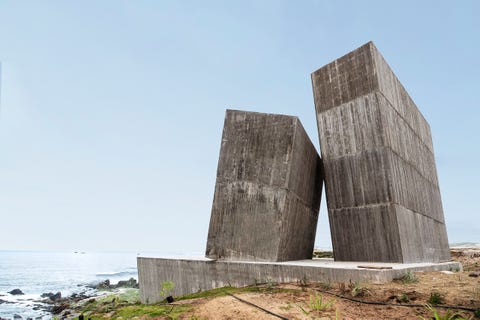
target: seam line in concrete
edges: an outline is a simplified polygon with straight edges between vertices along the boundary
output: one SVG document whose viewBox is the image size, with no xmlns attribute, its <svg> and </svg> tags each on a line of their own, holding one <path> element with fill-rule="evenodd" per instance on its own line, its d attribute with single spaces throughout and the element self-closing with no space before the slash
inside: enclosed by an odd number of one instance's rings
<svg viewBox="0 0 480 320">
<path fill-rule="evenodd" d="M 386 100 L 388 104 L 401 119 L 405 122 L 408 127 L 413 133 L 416 138 L 426 147 L 428 151 L 434 155 L 434 153 L 433 148 L 431 148 L 422 140 L 418 134 L 412 127 L 408 121 L 393 107 L 393 105 L 389 99 L 378 89 L 375 90 L 361 96 L 359 96 L 349 101 L 332 107 L 319 113 L 319 112 L 316 111 L 317 115 L 327 111 L 347 105 L 353 101 L 364 97 L 373 93 L 378 93 Z M 317 127 L 319 127 L 319 124 L 317 120 Z M 417 109 L 418 113 L 418 107 L 414 104 Z"/>
<path fill-rule="evenodd" d="M 394 202 L 381 202 L 383 203 L 379 203 L 364 205 L 347 207 L 329 208 L 328 209 L 328 210 L 337 211 L 341 210 L 358 209 L 364 209 L 374 207 L 385 207 L 395 205 L 399 207 L 402 207 L 407 210 L 412 212 L 412 213 L 420 215 L 432 220 L 438 223 L 445 224 L 443 221 L 434 218 L 419 212 L 410 209 L 398 203 Z"/>
<path fill-rule="evenodd" d="M 345 154 L 341 156 L 335 157 L 325 157 L 323 158 L 324 162 L 327 162 L 345 158 L 356 156 L 360 154 L 365 153 L 371 151 L 376 151 L 382 149 L 387 149 L 389 150 L 395 155 L 412 168 L 424 179 L 432 185 L 437 189 L 439 190 L 439 185 L 423 175 L 414 164 L 406 160 L 393 149 L 388 145 L 382 145 L 384 146 L 379 146 L 372 148 L 363 150 L 359 152 L 355 153 L 351 153 Z"/>
<path fill-rule="evenodd" d="M 269 185 L 256 182 L 248 180 L 227 180 L 217 181 L 218 184 L 232 184 L 244 182 L 246 183 L 253 184 L 263 187 L 271 188 L 276 190 L 280 190 L 287 191 L 288 193 L 293 195 L 306 207 L 317 213 L 320 211 L 316 210 L 309 205 L 306 201 L 301 198 L 293 191 L 286 187 L 282 187 L 273 185 Z"/>
<path fill-rule="evenodd" d="M 393 103 L 387 98 L 383 92 L 379 90 L 378 93 L 387 101 L 389 105 L 400 118 L 405 122 L 408 127 L 423 145 L 434 155 L 433 149 L 433 145 L 431 149 L 412 127 L 410 123 L 405 119 L 393 105 Z M 418 110 L 418 108 L 411 98 L 410 99 L 416 109 L 418 115 L 422 113 Z M 427 124 L 428 126 L 428 122 L 424 119 L 423 119 Z M 429 127 L 430 131 L 432 130 Z M 431 131 L 430 134 L 431 136 Z"/>
</svg>

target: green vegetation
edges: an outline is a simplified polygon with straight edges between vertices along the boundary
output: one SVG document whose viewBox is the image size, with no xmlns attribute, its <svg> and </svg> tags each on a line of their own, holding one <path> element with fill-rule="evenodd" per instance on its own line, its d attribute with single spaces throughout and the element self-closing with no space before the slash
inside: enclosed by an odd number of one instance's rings
<svg viewBox="0 0 480 320">
<path fill-rule="evenodd" d="M 333 252 L 331 251 L 326 251 L 314 250 L 313 254 L 313 258 L 334 258 Z"/>
<path fill-rule="evenodd" d="M 418 278 L 416 277 L 415 273 L 409 270 L 401 277 L 403 278 L 399 279 L 405 284 L 409 284 L 418 282 Z"/>
<path fill-rule="evenodd" d="M 147 319 L 160 316 L 169 319 L 176 319 L 184 313 L 192 310 L 191 305 L 187 303 L 183 304 L 168 304 L 164 303 L 150 304 L 140 304 L 139 289 L 127 289 L 117 293 L 99 297 L 95 299 L 91 299 L 79 306 L 81 312 L 85 317 L 85 319 L 90 319 L 94 320 L 107 318 L 112 319 L 130 319 L 136 317 L 142 317 L 142 319 Z M 230 294 L 236 294 L 252 292 L 266 292 L 270 293 L 275 292 L 300 292 L 300 290 L 276 288 L 271 288 L 268 284 L 264 286 L 253 286 L 241 288 L 229 287 L 219 288 L 188 295 L 177 297 L 175 301 L 180 301 L 190 299 L 206 298 L 224 296 Z M 172 290 L 173 283 L 161 287 L 164 294 L 169 294 L 168 290 Z M 190 319 L 201 319 L 194 315 Z"/>
<path fill-rule="evenodd" d="M 444 300 L 443 296 L 440 293 L 436 292 L 432 292 L 427 302 L 431 305 L 436 305 L 443 304 Z"/>
<path fill-rule="evenodd" d="M 428 303 L 426 307 L 431 313 L 431 314 L 428 318 L 420 317 L 420 319 L 425 320 L 429 319 L 440 320 L 468 320 L 473 319 L 473 316 L 469 318 L 466 318 L 462 313 L 458 312 L 454 312 L 450 310 L 447 310 L 442 316 L 439 311 L 430 305 Z"/>
<path fill-rule="evenodd" d="M 298 305 L 302 312 L 307 315 L 315 311 L 321 311 L 330 310 L 335 302 L 335 301 L 336 300 L 332 299 L 330 301 L 326 299 L 324 301 L 324 297 L 315 293 L 315 296 L 311 296 L 309 304 L 307 306 L 309 310 L 307 310 L 300 305 Z"/>
<path fill-rule="evenodd" d="M 277 287 L 278 285 L 279 284 L 272 279 L 271 278 L 267 278 L 266 289 L 270 291 L 271 291 Z"/>
<path fill-rule="evenodd" d="M 368 294 L 369 292 L 368 288 L 365 286 L 364 286 L 357 282 L 350 282 L 349 286 L 350 290 L 350 293 L 352 297 L 362 297 Z"/>
<path fill-rule="evenodd" d="M 81 312 L 85 317 L 85 319 L 93 319 L 91 320 L 103 319 L 107 317 L 111 319 L 129 319 L 138 316 L 142 316 L 142 319 L 149 319 L 147 318 L 162 316 L 168 319 L 176 319 L 183 313 L 191 310 L 191 306 L 187 304 L 181 305 L 156 304 L 150 305 L 145 305 L 140 303 L 139 294 L 139 289 L 127 289 L 117 293 L 99 297 L 95 299 L 91 299 L 83 305 L 81 307 Z"/>
<path fill-rule="evenodd" d="M 101 319 L 105 319 L 105 317 L 112 319 L 129 319 L 140 316 L 144 319 L 152 318 L 154 317 L 163 316 L 171 320 L 178 319 L 179 316 L 184 313 L 191 310 L 191 305 L 143 305 L 139 304 L 137 305 L 131 305 L 119 307 L 109 311 L 103 310 L 99 310 L 91 312 L 84 312 L 85 318 L 94 320 Z"/>
<path fill-rule="evenodd" d="M 405 303 L 409 302 L 409 299 L 406 293 L 402 293 L 402 294 L 399 300 L 403 303 Z"/>
<path fill-rule="evenodd" d="M 480 309 L 479 309 L 475 311 L 474 314 L 475 317 L 480 318 Z"/>
<path fill-rule="evenodd" d="M 169 296 L 172 291 L 173 291 L 174 287 L 174 283 L 171 281 L 166 281 L 162 283 L 162 288 L 160 291 L 160 296 L 165 297 Z"/>
</svg>

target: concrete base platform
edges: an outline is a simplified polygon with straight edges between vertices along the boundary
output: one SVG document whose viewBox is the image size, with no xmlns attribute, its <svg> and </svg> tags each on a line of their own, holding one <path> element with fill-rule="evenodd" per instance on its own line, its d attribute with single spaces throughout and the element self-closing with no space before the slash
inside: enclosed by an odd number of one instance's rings
<svg viewBox="0 0 480 320">
<path fill-rule="evenodd" d="M 385 283 L 401 277 L 408 271 L 425 271 L 462 270 L 462 265 L 457 262 L 429 263 L 418 263 L 402 264 L 398 263 L 346 262 L 336 262 L 331 259 L 319 259 L 279 262 L 222 261 L 205 258 L 196 258 L 192 259 L 182 258 L 178 259 L 138 257 L 137 260 L 141 302 L 146 303 L 154 303 L 162 300 L 166 297 L 161 296 L 162 284 L 167 281 L 174 282 L 174 288 L 170 295 L 178 296 L 231 285 L 237 287 L 246 286 L 269 281 L 281 283 L 294 282 L 304 279 L 314 282 L 345 282 L 352 281 L 374 283 Z"/>
</svg>

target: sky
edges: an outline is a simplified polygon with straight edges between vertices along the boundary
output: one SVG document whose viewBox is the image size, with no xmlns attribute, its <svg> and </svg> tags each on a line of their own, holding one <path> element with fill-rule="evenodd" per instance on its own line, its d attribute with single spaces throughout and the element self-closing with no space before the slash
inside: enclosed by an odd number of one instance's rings
<svg viewBox="0 0 480 320">
<path fill-rule="evenodd" d="M 479 134 L 480 104 L 480 1 L 105 1 L 0 1 L 0 60 L 1 64 L 0 149 L 0 250 L 152 251 L 188 253 L 205 251 L 225 109 L 229 108 L 298 116 L 318 151 L 319 146 L 310 75 L 315 70 L 371 40 L 384 56 L 431 126 L 449 242 L 480 242 Z M 331 247 L 326 207 L 323 196 L 315 246 L 322 248 Z"/>
</svg>

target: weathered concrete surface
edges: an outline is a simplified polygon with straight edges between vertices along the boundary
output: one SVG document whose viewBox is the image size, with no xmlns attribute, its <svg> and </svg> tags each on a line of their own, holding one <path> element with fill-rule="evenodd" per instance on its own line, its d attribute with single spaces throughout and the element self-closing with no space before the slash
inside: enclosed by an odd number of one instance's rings
<svg viewBox="0 0 480 320">
<path fill-rule="evenodd" d="M 336 259 L 340 261 L 388 261 L 395 262 L 448 261 L 450 256 L 433 150 L 430 127 L 410 97 L 374 45 L 370 42 L 312 73 L 312 80 L 322 157 L 325 169 L 326 192 L 333 247 Z"/>
<path fill-rule="evenodd" d="M 323 179 L 322 163 L 319 156 L 297 117 L 241 111 L 227 110 L 223 132 L 206 252 L 206 256 L 213 259 L 236 260 L 279 261 L 307 259 L 312 257 Z"/>
<path fill-rule="evenodd" d="M 171 295 L 178 296 L 230 285 L 238 287 L 273 281 L 280 283 L 300 281 L 306 277 L 307 281 L 325 282 L 323 283 L 357 281 L 375 283 L 384 283 L 400 277 L 408 271 L 431 271 L 457 269 L 461 270 L 462 266 L 458 262 L 432 263 L 399 264 L 387 263 L 369 263 L 374 266 L 390 267 L 393 269 L 366 269 L 357 267 L 368 265 L 368 263 L 335 262 L 331 259 L 321 259 L 281 262 L 216 261 L 207 258 L 191 259 L 171 259 L 139 257 L 137 261 L 139 277 L 140 295 L 142 303 L 154 303 L 166 298 L 160 295 L 163 282 L 170 281 L 174 283 L 174 289 Z"/>
</svg>

